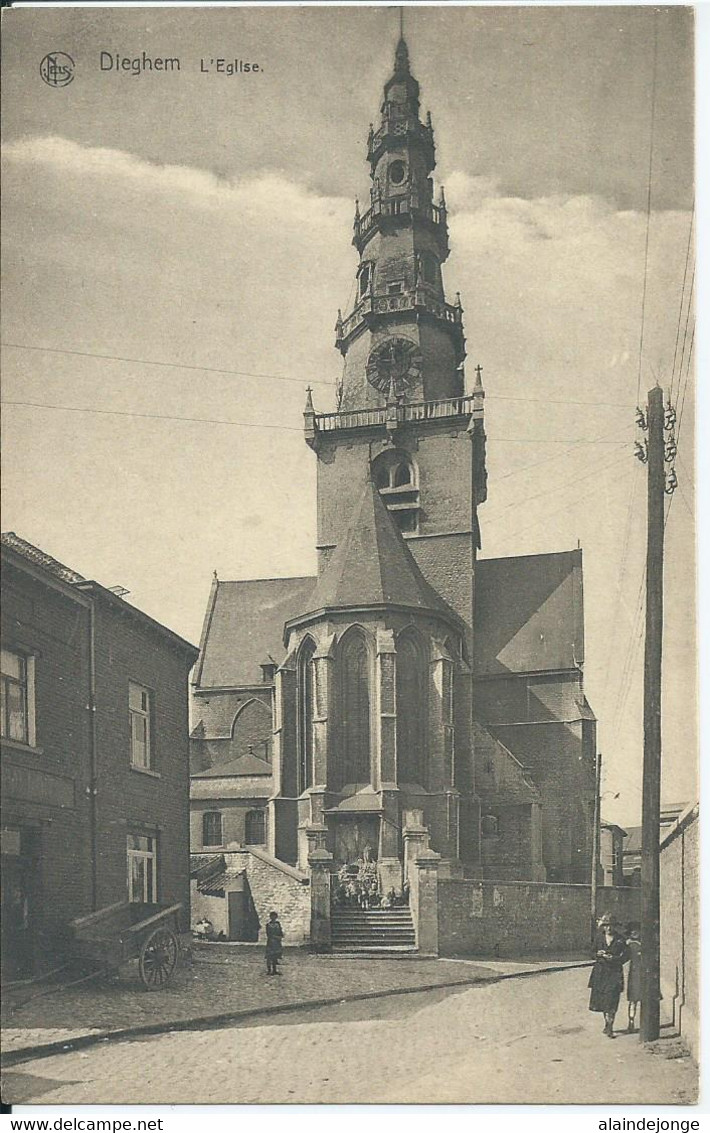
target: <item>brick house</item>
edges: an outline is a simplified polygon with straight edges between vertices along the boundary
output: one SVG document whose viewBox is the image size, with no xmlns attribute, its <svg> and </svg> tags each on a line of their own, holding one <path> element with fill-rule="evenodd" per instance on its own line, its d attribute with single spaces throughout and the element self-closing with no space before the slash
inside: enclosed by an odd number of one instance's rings
<svg viewBox="0 0 710 1133">
<path fill-rule="evenodd" d="M 265 832 L 270 857 L 304 871 L 314 851 L 332 853 L 336 868 L 375 860 L 381 891 L 403 889 L 404 829 L 412 815 L 421 815 L 444 876 L 587 883 L 591 871 L 596 723 L 583 687 L 584 634 L 581 551 L 483 560 L 480 515 L 488 490 L 481 367 L 468 393 L 463 368 L 466 351 L 461 300 L 446 301 L 442 267 L 450 252 L 444 191 L 434 199 L 435 148 L 431 120 L 420 121 L 419 85 L 411 72 L 407 45 L 400 39 L 377 125 L 368 134 L 370 201 L 363 212 L 356 206 L 353 242 L 359 256 L 352 309 L 337 316 L 335 345 L 344 359 L 335 412 L 317 412 L 309 389 L 304 412 L 305 439 L 317 461 L 317 576 L 212 583 L 193 688 L 193 808 L 203 810 L 208 798 L 227 823 L 224 766 L 253 752 L 273 769 Z M 193 849 L 206 851 L 199 821 L 193 831 Z M 261 786 L 252 801 L 262 808 Z"/>
<path fill-rule="evenodd" d="M 184 904 L 187 928 L 189 894 L 188 792 L 189 786 L 187 677 L 197 655 L 197 649 L 99 583 L 89 581 L 13 533 L 2 535 L 2 876 L 3 966 L 11 979 L 45 967 L 59 954 L 67 920 L 122 900 Z"/>
</svg>

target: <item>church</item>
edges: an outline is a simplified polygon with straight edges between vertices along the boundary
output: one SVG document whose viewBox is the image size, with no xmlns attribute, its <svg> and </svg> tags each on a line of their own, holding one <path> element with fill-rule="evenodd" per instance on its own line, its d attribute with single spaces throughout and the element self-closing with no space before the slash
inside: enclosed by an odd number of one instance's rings
<svg viewBox="0 0 710 1133">
<path fill-rule="evenodd" d="M 317 463 L 317 576 L 233 581 L 213 579 L 192 690 L 191 850 L 260 846 L 263 858 L 305 871 L 314 850 L 328 850 L 338 870 L 357 862 L 375 863 L 380 892 L 403 892 L 403 828 L 413 822 L 426 829 L 443 877 L 588 883 L 591 872 L 595 785 L 596 722 L 585 696 L 582 551 L 487 559 L 480 554 L 483 505 L 488 494 L 482 368 L 468 390 L 464 372 L 466 349 L 462 300 L 447 301 L 442 275 L 449 248 L 445 191 L 434 189 L 435 149 L 431 115 L 421 121 L 419 92 L 404 39 L 399 40 L 377 123 L 366 140 L 371 193 L 366 209 L 356 205 L 353 240 L 358 256 L 354 306 L 336 317 L 336 346 L 344 359 L 335 412 L 318 412 L 308 390 L 303 431 Z"/>
</svg>

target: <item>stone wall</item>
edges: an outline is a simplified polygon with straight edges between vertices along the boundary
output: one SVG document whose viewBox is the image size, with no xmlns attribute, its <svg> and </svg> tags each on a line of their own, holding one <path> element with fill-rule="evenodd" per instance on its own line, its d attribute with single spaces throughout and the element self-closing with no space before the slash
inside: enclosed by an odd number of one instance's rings
<svg viewBox="0 0 710 1133">
<path fill-rule="evenodd" d="M 438 886 L 439 951 L 441 955 L 467 955 L 492 956 L 537 955 L 561 956 L 572 953 L 588 953 L 590 948 L 591 906 L 590 887 L 582 885 L 501 881 L 485 881 L 440 878 Z M 637 888 L 600 889 L 598 893 L 598 913 L 611 912 L 624 921 L 640 919 L 640 892 Z"/>
<path fill-rule="evenodd" d="M 310 887 L 307 875 L 273 858 L 257 848 L 223 852 L 226 869 L 235 871 L 245 870 L 251 897 L 260 924 L 259 941 L 265 942 L 265 925 L 272 910 L 277 911 L 285 934 L 284 940 L 287 945 L 302 945 L 308 941 L 310 932 Z M 216 926 L 226 924 L 226 898 L 215 898 L 224 904 L 223 914 L 217 911 L 210 918 Z M 201 897 L 200 912 L 204 910 Z"/>
<path fill-rule="evenodd" d="M 698 809 L 697 804 L 685 812 L 662 842 L 660 856 L 660 885 L 661 989 L 664 999 L 663 1007 L 672 1009 L 674 1023 L 694 1055 L 698 1057 L 699 1035 L 699 832 Z"/>
</svg>

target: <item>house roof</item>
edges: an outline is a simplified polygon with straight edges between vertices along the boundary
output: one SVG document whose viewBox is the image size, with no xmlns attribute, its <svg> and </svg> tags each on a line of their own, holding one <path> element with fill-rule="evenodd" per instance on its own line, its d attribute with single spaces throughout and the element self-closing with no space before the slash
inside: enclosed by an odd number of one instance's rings
<svg viewBox="0 0 710 1133">
<path fill-rule="evenodd" d="M 278 664 L 284 659 L 283 631 L 285 622 L 305 608 L 316 581 L 314 576 L 235 581 L 214 581 L 203 630 L 200 656 L 195 679 L 197 689 L 248 687 L 263 682 L 261 664 L 269 654 Z"/>
<path fill-rule="evenodd" d="M 474 622 L 474 675 L 479 677 L 542 671 L 567 670 L 580 667 L 584 659 L 584 641 L 581 549 L 560 553 L 479 560 L 476 564 Z"/>
<path fill-rule="evenodd" d="M 368 481 L 355 508 L 345 535 L 332 554 L 303 610 L 303 616 L 327 609 L 357 608 L 395 605 L 444 613 L 452 618 L 452 611 L 426 581 L 374 484 Z"/>
<path fill-rule="evenodd" d="M 53 578 L 71 586 L 75 593 L 80 593 L 94 599 L 98 599 L 121 613 L 129 616 L 158 633 L 174 647 L 187 654 L 191 664 L 197 657 L 197 648 L 160 622 L 99 583 L 85 578 L 37 547 L 12 532 L 4 532 L 0 537 L 2 546 L 18 555 L 28 563 L 44 572 Z"/>
<path fill-rule="evenodd" d="M 245 776 L 270 776 L 274 773 L 272 767 L 267 761 L 263 760 L 252 753 L 248 753 L 236 759 L 215 764 L 194 774 L 192 778 L 223 778 Z"/>
<path fill-rule="evenodd" d="M 197 878 L 197 885 L 198 891 L 204 895 L 220 896 L 225 889 L 229 889 L 230 885 L 240 881 L 245 875 L 245 869 L 233 869 L 229 868 L 207 878 Z"/>
<path fill-rule="evenodd" d="M 40 567 L 60 580 L 69 584 L 86 581 L 84 577 L 39 548 L 19 536 L 13 531 L 1 533 L 0 540 L 3 546 L 11 548 L 27 560 L 35 565 Z"/>
</svg>

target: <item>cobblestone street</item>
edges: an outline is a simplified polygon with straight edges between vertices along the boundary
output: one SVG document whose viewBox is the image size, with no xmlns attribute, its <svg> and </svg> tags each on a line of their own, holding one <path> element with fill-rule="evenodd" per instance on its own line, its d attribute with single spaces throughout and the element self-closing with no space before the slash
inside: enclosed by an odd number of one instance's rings
<svg viewBox="0 0 710 1133">
<path fill-rule="evenodd" d="M 4 1074 L 4 1101 L 46 1104 L 109 1103 L 444 1102 L 611 1103 L 680 1104 L 693 1102 L 697 1087 L 697 1069 L 670 1038 L 659 1043 L 656 1053 L 643 1049 L 636 1036 L 621 1034 L 612 1042 L 602 1036 L 600 1018 L 587 1012 L 587 969 L 574 969 L 464 989 L 447 989 L 298 1011 L 281 1017 L 257 1018 L 220 1030 L 190 1031 L 100 1045 L 89 1049 L 28 1062 Z"/>
<path fill-rule="evenodd" d="M 281 978 L 266 978 L 262 946 L 197 945 L 192 963 L 183 962 L 171 983 L 160 992 L 148 993 L 140 986 L 135 965 L 125 966 L 117 983 L 93 982 L 39 997 L 46 988 L 41 984 L 16 991 L 3 1001 L 3 1053 L 33 1044 L 65 1041 L 85 1035 L 145 1025 L 169 1024 L 212 1015 L 253 1010 L 344 996 L 470 980 L 495 975 L 499 969 L 510 973 L 536 966 L 529 963 L 494 965 L 473 962 L 343 956 L 316 956 L 302 949 L 286 949 Z"/>
</svg>

